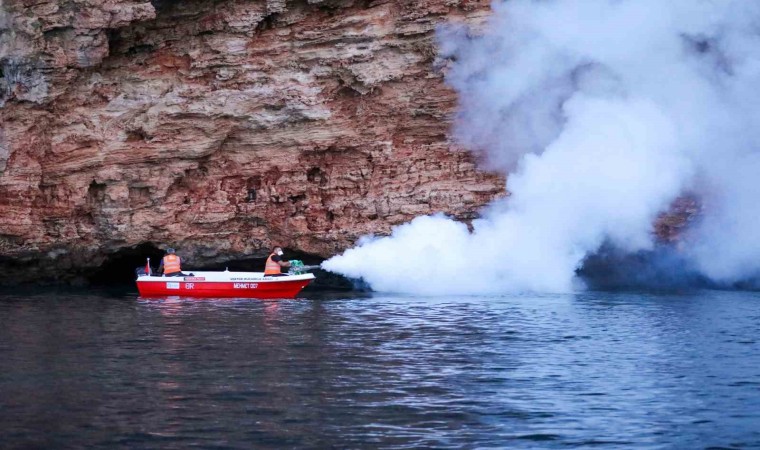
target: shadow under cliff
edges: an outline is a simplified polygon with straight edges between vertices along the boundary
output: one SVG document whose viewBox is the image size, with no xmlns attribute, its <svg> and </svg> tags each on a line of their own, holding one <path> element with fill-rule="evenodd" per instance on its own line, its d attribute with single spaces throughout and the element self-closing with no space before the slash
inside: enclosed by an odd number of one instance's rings
<svg viewBox="0 0 760 450">
<path fill-rule="evenodd" d="M 577 274 L 588 289 L 605 291 L 616 290 L 682 291 L 699 289 L 760 290 L 760 277 L 729 284 L 716 283 L 703 276 L 684 256 L 670 246 L 658 246 L 655 250 L 628 254 L 606 244 L 600 251 L 587 257 Z M 17 259 L 0 256 L 0 287 L 19 286 L 72 286 L 98 288 L 134 288 L 136 268 L 144 267 L 148 257 L 155 272 L 165 252 L 153 243 L 143 243 L 136 246 L 122 248 L 110 254 L 91 257 L 84 255 L 53 256 L 35 259 Z M 191 258 L 184 258 L 183 269 L 187 272 L 208 270 L 261 272 L 267 258 L 233 258 L 197 263 Z M 309 290 L 367 291 L 372 290 L 360 280 L 354 280 L 319 269 L 312 271 L 317 279 L 309 286 Z M 291 249 L 285 249 L 285 258 L 302 260 L 306 265 L 320 265 L 325 258 Z"/>
<path fill-rule="evenodd" d="M 0 255 L 0 288 L 25 287 L 70 287 L 111 288 L 121 289 L 135 287 L 136 269 L 145 267 L 148 257 L 153 271 L 157 270 L 165 251 L 154 244 L 147 242 L 134 246 L 121 248 L 114 252 L 106 254 L 88 254 L 74 251 L 58 253 L 51 252 L 42 256 L 14 258 Z M 264 268 L 266 257 L 241 258 L 217 256 L 211 262 L 209 259 L 198 261 L 178 251 L 183 260 L 183 271 L 187 272 L 208 270 L 217 271 L 229 270 L 236 271 L 261 272 Z M 318 269 L 312 271 L 316 276 L 316 280 L 307 288 L 311 290 L 325 289 L 346 291 L 354 289 L 355 285 L 351 280 L 339 275 Z M 323 257 L 285 248 L 286 259 L 300 259 L 307 265 L 319 265 L 324 261 Z"/>
<path fill-rule="evenodd" d="M 609 245 L 605 245 L 596 253 L 587 257 L 577 274 L 590 290 L 636 290 L 679 291 L 697 289 L 744 290 L 760 290 L 760 278 L 751 279 L 733 283 L 718 283 L 702 275 L 693 264 L 681 253 L 671 246 L 661 245 L 650 251 L 642 251 L 630 254 L 621 251 Z"/>
</svg>

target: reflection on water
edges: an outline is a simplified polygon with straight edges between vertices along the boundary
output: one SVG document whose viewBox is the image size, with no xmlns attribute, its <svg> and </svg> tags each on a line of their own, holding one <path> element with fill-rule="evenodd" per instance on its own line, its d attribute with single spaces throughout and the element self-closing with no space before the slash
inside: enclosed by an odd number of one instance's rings
<svg viewBox="0 0 760 450">
<path fill-rule="evenodd" d="M 5 448 L 115 447 L 120 448 L 253 448 L 560 448 L 594 446 L 605 448 L 760 448 L 760 294 L 733 292 L 704 292 L 686 295 L 586 293 L 577 295 L 435 298 L 385 296 L 305 298 L 293 301 L 149 299 L 78 294 L 0 295 L 0 440 Z"/>
</svg>

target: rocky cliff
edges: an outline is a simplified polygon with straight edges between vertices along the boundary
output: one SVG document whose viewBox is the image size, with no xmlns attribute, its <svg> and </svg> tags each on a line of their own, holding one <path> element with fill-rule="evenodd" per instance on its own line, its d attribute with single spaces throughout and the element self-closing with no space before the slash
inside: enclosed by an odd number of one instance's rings
<svg viewBox="0 0 760 450">
<path fill-rule="evenodd" d="M 97 267 L 110 257 L 142 244 L 141 248 L 173 245 L 198 266 L 233 259 L 265 256 L 273 242 L 309 254 L 326 257 L 353 245 L 361 235 L 387 233 L 391 227 L 419 215 L 442 211 L 463 220 L 472 219 L 483 205 L 503 193 L 504 179 L 478 170 L 472 156 L 452 143 L 449 133 L 456 97 L 443 83 L 444 64 L 436 59 L 434 29 L 442 22 L 462 21 L 477 25 L 488 13 L 488 0 L 185 0 L 4 0 L 0 7 L 0 255 L 5 279 L 70 274 Z"/>
</svg>

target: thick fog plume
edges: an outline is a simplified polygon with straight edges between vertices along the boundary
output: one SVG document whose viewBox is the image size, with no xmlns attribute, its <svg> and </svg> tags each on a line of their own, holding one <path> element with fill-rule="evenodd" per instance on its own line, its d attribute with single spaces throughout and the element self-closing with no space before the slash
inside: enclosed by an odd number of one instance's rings
<svg viewBox="0 0 760 450">
<path fill-rule="evenodd" d="M 483 155 L 490 168 L 510 172 L 507 187 L 512 196 L 489 207 L 470 233 L 465 225 L 441 216 L 423 217 L 396 228 L 390 237 L 364 239 L 357 247 L 324 263 L 326 269 L 366 280 L 376 290 L 433 294 L 520 291 L 569 291 L 577 288 L 575 273 L 586 257 L 603 246 L 631 253 L 654 248 L 653 221 L 682 193 L 701 197 L 705 214 L 685 238 L 679 252 L 708 279 L 728 283 L 757 275 L 760 264 L 760 2 L 741 0 L 516 0 L 495 3 L 492 17 L 481 31 L 450 27 L 440 30 L 441 59 L 449 62 L 447 80 L 459 93 L 460 105 L 455 134 L 458 140 Z"/>
</svg>

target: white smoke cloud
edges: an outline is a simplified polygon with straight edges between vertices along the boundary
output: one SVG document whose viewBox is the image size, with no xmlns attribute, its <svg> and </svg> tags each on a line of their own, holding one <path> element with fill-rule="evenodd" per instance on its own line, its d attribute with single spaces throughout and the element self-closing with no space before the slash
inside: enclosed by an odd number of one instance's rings
<svg viewBox="0 0 760 450">
<path fill-rule="evenodd" d="M 707 276 L 724 283 L 755 275 L 760 267 L 760 152 L 760 3 L 743 0 L 516 0 L 493 3 L 493 17 L 479 36 L 472 37 L 463 28 L 446 28 L 439 33 L 442 56 L 454 60 L 446 80 L 459 92 L 460 106 L 455 135 L 462 143 L 483 154 L 490 167 L 509 172 L 508 188 L 513 195 L 489 207 L 470 233 L 465 226 L 442 216 L 422 217 L 395 229 L 391 237 L 363 240 L 357 247 L 323 263 L 326 269 L 353 277 L 361 277 L 377 290 L 418 293 L 486 293 L 521 290 L 566 292 L 579 286 L 574 274 L 585 258 L 607 243 L 630 253 L 653 248 L 652 222 L 681 194 L 692 191 L 706 200 L 703 224 L 692 230 L 684 254 Z"/>
</svg>

